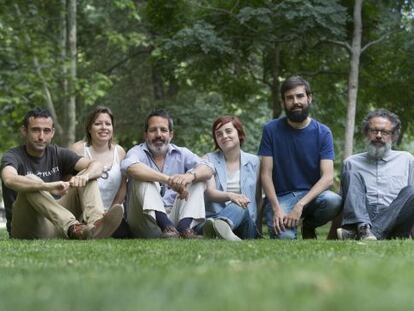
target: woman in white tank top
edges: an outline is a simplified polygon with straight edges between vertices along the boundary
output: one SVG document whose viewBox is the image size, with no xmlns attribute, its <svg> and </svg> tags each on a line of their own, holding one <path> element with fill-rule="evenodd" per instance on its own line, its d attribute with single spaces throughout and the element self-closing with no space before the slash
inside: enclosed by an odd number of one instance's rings
<svg viewBox="0 0 414 311">
<path fill-rule="evenodd" d="M 123 204 L 126 193 L 126 178 L 122 176 L 120 168 L 120 162 L 125 156 L 125 152 L 123 148 L 112 141 L 113 137 L 113 128 L 114 122 L 113 115 L 110 109 L 106 107 L 98 106 L 88 116 L 85 129 L 86 139 L 75 143 L 71 148 L 79 155 L 101 162 L 104 167 L 104 171 L 101 177 L 97 179 L 105 210 L 109 209 L 114 204 Z"/>
</svg>

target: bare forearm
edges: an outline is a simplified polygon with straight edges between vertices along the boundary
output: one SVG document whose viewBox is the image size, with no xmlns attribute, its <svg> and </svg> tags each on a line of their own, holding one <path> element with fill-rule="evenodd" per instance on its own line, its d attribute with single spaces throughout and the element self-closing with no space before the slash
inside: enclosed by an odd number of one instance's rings
<svg viewBox="0 0 414 311">
<path fill-rule="evenodd" d="M 9 180 L 4 180 L 5 185 L 9 188 L 12 189 L 17 192 L 21 192 L 38 191 L 45 190 L 45 183 L 41 180 L 30 179 L 25 176 L 14 176 L 14 177 L 7 179 Z"/>
<path fill-rule="evenodd" d="M 192 171 L 196 174 L 196 180 L 197 182 L 202 181 L 206 181 L 210 178 L 212 177 L 213 173 L 212 169 L 208 166 L 203 164 L 198 166 Z"/>
<path fill-rule="evenodd" d="M 278 209 L 280 208 L 276 193 L 274 187 L 272 178 L 267 175 L 262 175 L 261 180 L 263 189 L 267 198 L 269 201 L 271 205 L 273 210 Z"/>
<path fill-rule="evenodd" d="M 134 179 L 140 181 L 159 182 L 168 184 L 169 176 L 159 172 L 151 168 L 144 164 L 140 163 L 136 163 L 136 164 L 131 165 L 127 170 L 128 175 Z"/>
<path fill-rule="evenodd" d="M 300 201 L 300 203 L 304 206 L 308 204 L 324 191 L 330 188 L 334 180 L 330 177 L 326 176 L 327 177 L 323 177 L 320 179 L 318 181 L 309 191 Z"/>
<path fill-rule="evenodd" d="M 230 201 L 230 197 L 228 192 L 221 191 L 216 189 L 208 188 L 207 188 L 206 192 L 206 196 L 209 201 L 216 202 L 225 202 Z"/>
<path fill-rule="evenodd" d="M 100 177 L 102 174 L 103 170 L 103 166 L 100 162 L 96 161 L 91 161 L 87 168 L 83 171 L 78 174 L 79 175 L 87 175 L 90 180 L 96 179 Z"/>
</svg>

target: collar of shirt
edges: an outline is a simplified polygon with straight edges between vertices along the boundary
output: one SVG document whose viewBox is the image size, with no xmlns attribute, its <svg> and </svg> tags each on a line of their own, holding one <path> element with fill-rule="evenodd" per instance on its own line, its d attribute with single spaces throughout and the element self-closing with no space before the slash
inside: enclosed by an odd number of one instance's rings
<svg viewBox="0 0 414 311">
<path fill-rule="evenodd" d="M 175 145 L 171 144 L 169 144 L 168 147 L 167 154 L 171 154 L 174 151 L 179 151 Z M 150 151 L 146 142 L 144 142 L 143 147 L 142 147 L 145 153 L 146 152 L 152 159 L 153 157 L 151 151 Z"/>
<path fill-rule="evenodd" d="M 369 155 L 366 151 L 365 155 L 368 160 L 374 162 L 382 161 L 387 162 L 392 161 L 390 160 L 394 159 L 394 155 L 392 151 L 393 150 L 388 150 L 381 159 L 375 159 L 369 156 Z"/>
</svg>

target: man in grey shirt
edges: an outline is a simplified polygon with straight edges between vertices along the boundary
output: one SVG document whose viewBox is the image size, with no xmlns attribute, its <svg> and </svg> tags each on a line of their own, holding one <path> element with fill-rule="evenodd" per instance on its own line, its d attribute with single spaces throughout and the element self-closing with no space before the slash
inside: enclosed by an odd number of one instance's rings
<svg viewBox="0 0 414 311">
<path fill-rule="evenodd" d="M 408 152 L 391 150 L 392 144 L 399 139 L 401 125 L 398 116 L 384 109 L 379 109 L 369 113 L 364 120 L 362 126 L 367 148 L 367 152 L 350 156 L 345 160 L 341 182 L 344 204 L 342 228 L 337 229 L 338 239 L 350 239 L 357 238 L 361 240 L 371 240 L 397 238 L 409 238 L 414 221 L 414 157 Z"/>
</svg>

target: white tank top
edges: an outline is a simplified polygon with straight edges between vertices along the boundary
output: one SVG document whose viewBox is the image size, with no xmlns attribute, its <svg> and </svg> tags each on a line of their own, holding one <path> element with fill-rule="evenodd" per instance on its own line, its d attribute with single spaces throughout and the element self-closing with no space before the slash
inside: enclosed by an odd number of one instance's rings
<svg viewBox="0 0 414 311">
<path fill-rule="evenodd" d="M 114 149 L 113 162 L 110 168 L 104 166 L 104 173 L 97 180 L 105 210 L 108 210 L 111 206 L 114 199 L 120 187 L 121 183 L 122 177 L 118 152 L 118 145 L 115 145 Z M 84 147 L 84 156 L 90 159 L 93 159 L 89 148 L 85 142 Z"/>
<path fill-rule="evenodd" d="M 227 191 L 240 194 L 241 193 L 240 180 L 240 169 L 232 173 L 234 174 L 230 174 L 229 171 L 226 170 L 227 176 Z"/>
</svg>

